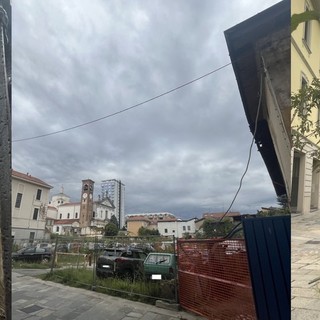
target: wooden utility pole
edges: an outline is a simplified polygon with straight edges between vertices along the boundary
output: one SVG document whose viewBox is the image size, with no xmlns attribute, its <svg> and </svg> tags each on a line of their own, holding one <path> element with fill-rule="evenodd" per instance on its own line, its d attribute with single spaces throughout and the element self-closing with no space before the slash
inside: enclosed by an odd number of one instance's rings
<svg viewBox="0 0 320 320">
<path fill-rule="evenodd" d="M 11 5 L 10 0 L 1 0 L 0 3 L 0 254 L 0 319 L 11 320 L 11 305 L 12 301 L 11 294 L 11 253 L 12 247 L 11 224 Z"/>
</svg>

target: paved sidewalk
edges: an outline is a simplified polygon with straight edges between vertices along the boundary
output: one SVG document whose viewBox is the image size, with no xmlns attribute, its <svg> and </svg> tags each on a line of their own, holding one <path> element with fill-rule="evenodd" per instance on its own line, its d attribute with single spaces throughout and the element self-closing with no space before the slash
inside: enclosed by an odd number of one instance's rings
<svg viewBox="0 0 320 320">
<path fill-rule="evenodd" d="M 12 274 L 12 298 L 13 302 L 12 309 L 12 319 L 16 320 L 20 320 L 24 319 L 33 320 L 43 319 L 48 320 L 139 320 L 199 320 L 204 318 L 182 311 L 173 311 L 159 308 L 155 306 L 127 300 L 110 296 L 84 289 L 74 288 L 51 282 L 41 280 L 31 276 L 32 271 L 14 270 Z"/>
<path fill-rule="evenodd" d="M 292 295 L 291 306 L 292 310 L 291 317 L 292 320 L 313 320 L 320 319 L 320 210 L 306 215 L 292 215 L 291 222 L 291 243 L 292 247 L 291 252 L 291 297 Z"/>
</svg>

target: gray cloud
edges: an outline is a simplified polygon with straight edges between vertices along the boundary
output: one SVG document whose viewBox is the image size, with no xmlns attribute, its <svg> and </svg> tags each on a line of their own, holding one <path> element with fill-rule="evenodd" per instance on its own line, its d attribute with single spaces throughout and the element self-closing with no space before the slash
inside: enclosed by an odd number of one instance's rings
<svg viewBox="0 0 320 320">
<path fill-rule="evenodd" d="M 67 128 L 102 117 L 139 103 L 228 63 L 229 57 L 223 33 L 227 29 L 277 2 L 273 0 L 258 1 L 111 1 L 52 1 L 28 0 L 13 2 L 13 139 L 31 137 Z M 247 160 L 251 138 L 232 68 L 227 67 L 191 85 L 132 110 L 81 128 L 34 140 L 13 143 L 13 167 L 17 170 L 31 173 L 54 186 L 53 193 L 59 192 L 61 187 L 76 201 L 80 196 L 81 179 L 92 178 L 96 183 L 96 196 L 99 191 L 100 181 L 113 178 L 121 179 L 126 186 L 126 213 L 146 211 L 169 211 L 183 217 L 190 217 L 208 211 L 223 210 L 228 207 L 236 191 Z M 232 209 L 244 212 L 254 212 L 262 206 L 275 205 L 275 192 L 260 155 L 254 146 L 251 165 L 238 198 Z"/>
</svg>

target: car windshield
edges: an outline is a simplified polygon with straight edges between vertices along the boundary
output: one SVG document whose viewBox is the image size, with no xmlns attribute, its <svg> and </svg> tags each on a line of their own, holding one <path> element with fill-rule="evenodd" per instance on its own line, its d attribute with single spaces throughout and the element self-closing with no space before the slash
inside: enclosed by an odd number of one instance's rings
<svg viewBox="0 0 320 320">
<path fill-rule="evenodd" d="M 147 259 L 146 263 L 153 264 L 169 264 L 171 259 L 170 255 L 164 255 L 166 254 L 161 255 L 158 255 L 150 254 L 148 258 Z"/>
<path fill-rule="evenodd" d="M 23 248 L 17 251 L 17 253 L 21 254 L 20 253 L 34 252 L 35 250 L 35 248 L 33 247 L 26 247 L 28 248 Z"/>
</svg>

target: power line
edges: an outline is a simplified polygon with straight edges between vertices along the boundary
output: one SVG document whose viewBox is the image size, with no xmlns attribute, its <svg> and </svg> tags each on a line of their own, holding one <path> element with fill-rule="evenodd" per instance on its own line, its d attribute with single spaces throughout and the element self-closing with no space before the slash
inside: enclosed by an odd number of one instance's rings
<svg viewBox="0 0 320 320">
<path fill-rule="evenodd" d="M 219 220 L 218 223 L 220 223 L 227 214 L 232 207 L 242 187 L 243 180 L 245 176 L 247 173 L 251 159 L 252 154 L 252 150 L 255 139 L 256 134 L 258 125 L 258 119 L 260 111 L 262 99 L 263 82 L 264 70 L 261 72 L 260 83 L 259 96 L 259 100 L 257 108 L 257 112 L 255 120 L 255 125 L 253 135 L 249 149 L 249 151 L 247 163 L 244 171 L 241 177 L 239 184 L 239 186 L 231 203 L 229 207 Z"/>
<path fill-rule="evenodd" d="M 197 78 L 194 79 L 179 86 L 151 98 L 139 103 L 123 109 L 113 113 L 84 123 L 64 129 L 32 137 L 13 140 L 11 141 L 14 142 L 18 142 L 37 139 L 40 138 L 54 135 L 60 133 L 68 131 L 94 123 L 103 120 L 117 115 L 138 107 L 152 101 L 169 94 L 182 88 L 202 79 L 232 64 L 230 62 Z"/>
</svg>

